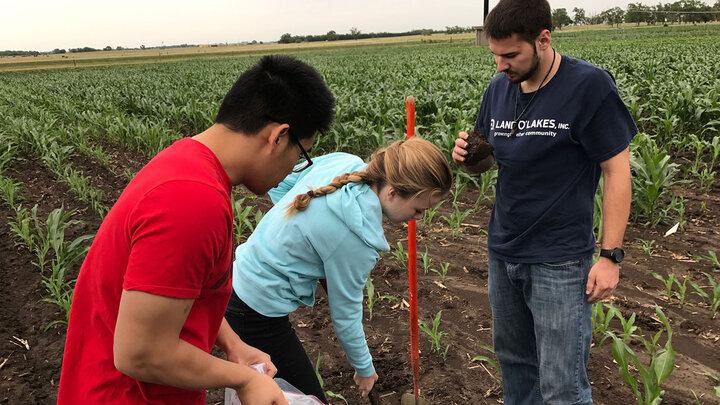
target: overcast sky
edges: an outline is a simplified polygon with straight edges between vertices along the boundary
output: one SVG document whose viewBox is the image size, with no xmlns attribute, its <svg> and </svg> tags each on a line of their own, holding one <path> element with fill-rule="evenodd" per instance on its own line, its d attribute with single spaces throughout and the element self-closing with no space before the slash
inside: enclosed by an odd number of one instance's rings
<svg viewBox="0 0 720 405">
<path fill-rule="evenodd" d="M 65 49 L 89 46 L 94 48 L 154 46 L 182 44 L 238 43 L 244 41 L 276 41 L 286 32 L 296 35 L 323 34 L 333 29 L 338 33 L 347 33 L 354 26 L 362 32 L 400 32 L 422 28 L 443 29 L 447 26 L 473 26 L 482 24 L 483 0 L 367 0 L 361 1 L 333 0 L 266 0 L 244 1 L 218 0 L 123 0 L 119 1 L 93 0 L 0 0 L 0 50 L 28 50 L 47 51 L 57 48 Z M 584 8 L 588 16 L 615 6 L 626 7 L 628 0 L 549 0 L 552 8 L 566 8 L 570 16 L 574 7 Z M 498 0 L 490 0 L 491 9 Z M 656 4 L 655 0 L 649 1 L 645 4 Z"/>
</svg>

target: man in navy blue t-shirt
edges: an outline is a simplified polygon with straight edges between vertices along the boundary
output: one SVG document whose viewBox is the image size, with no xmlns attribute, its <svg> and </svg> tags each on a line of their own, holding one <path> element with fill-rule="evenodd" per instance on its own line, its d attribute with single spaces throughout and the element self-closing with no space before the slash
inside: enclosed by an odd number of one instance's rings
<svg viewBox="0 0 720 405">
<path fill-rule="evenodd" d="M 591 404 L 592 398 L 586 371 L 591 341 L 591 304 L 610 296 L 616 288 L 619 277 L 619 264 L 624 254 L 621 248 L 630 207 L 631 189 L 628 145 L 638 130 L 618 93 L 612 74 L 587 62 L 559 54 L 551 46 L 552 12 L 546 0 L 501 0 L 487 16 L 484 27 L 499 73 L 487 87 L 474 126 L 494 148 L 494 153 L 466 169 L 477 174 L 486 171 L 496 162 L 498 167 L 496 198 L 489 225 L 488 238 L 489 295 L 493 314 L 493 343 L 502 371 L 505 404 Z M 592 228 L 594 197 L 601 173 L 604 180 L 603 211 L 603 234 L 600 258 L 594 266 L 592 258 L 596 244 Z M 453 150 L 453 159 L 462 164 L 467 156 L 467 133 L 461 132 Z"/>
</svg>

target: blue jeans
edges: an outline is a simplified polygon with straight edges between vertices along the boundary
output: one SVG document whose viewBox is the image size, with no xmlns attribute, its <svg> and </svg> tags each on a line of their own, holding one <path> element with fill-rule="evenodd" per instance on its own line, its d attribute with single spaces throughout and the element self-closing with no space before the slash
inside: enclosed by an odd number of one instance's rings
<svg viewBox="0 0 720 405">
<path fill-rule="evenodd" d="M 509 263 L 495 258 L 490 252 L 488 286 L 493 318 L 493 341 L 495 352 L 500 364 L 502 373 L 504 404 L 509 405 L 544 404 L 592 404 L 591 390 L 586 371 L 591 341 L 591 305 L 587 301 L 585 290 L 589 272 L 593 262 L 591 256 L 582 259 L 556 263 L 528 264 Z"/>
</svg>

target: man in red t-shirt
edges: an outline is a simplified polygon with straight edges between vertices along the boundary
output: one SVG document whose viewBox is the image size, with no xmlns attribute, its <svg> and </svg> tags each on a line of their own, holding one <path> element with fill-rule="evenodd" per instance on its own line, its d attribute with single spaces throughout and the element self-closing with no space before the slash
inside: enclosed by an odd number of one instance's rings
<svg viewBox="0 0 720 405">
<path fill-rule="evenodd" d="M 101 225 L 81 269 L 75 289 L 67 334 L 58 399 L 58 404 L 205 404 L 205 389 L 228 387 L 236 389 L 243 405 L 287 404 L 280 390 L 271 377 L 277 372 L 268 355 L 243 343 L 222 318 L 231 292 L 232 226 L 231 186 L 242 184 L 255 194 L 264 194 L 290 173 L 301 154 L 311 164 L 308 153 L 316 132 L 327 132 L 333 121 L 334 99 L 320 75 L 310 66 L 290 56 L 267 56 L 242 74 L 225 97 L 213 125 L 200 134 L 178 141 L 157 155 L 130 182 Z M 209 354 L 215 343 L 227 354 L 227 361 Z M 247 366 L 266 362 L 269 372 L 262 375 Z"/>
</svg>

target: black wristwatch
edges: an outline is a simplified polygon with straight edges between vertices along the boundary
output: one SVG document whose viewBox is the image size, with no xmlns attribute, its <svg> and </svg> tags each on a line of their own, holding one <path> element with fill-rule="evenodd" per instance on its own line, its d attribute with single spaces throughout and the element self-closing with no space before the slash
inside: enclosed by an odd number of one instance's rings
<svg viewBox="0 0 720 405">
<path fill-rule="evenodd" d="M 609 259 L 615 263 L 620 263 L 624 259 L 625 253 L 623 249 L 618 247 L 613 249 L 601 249 L 599 256 L 604 257 Z"/>
</svg>

